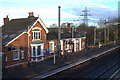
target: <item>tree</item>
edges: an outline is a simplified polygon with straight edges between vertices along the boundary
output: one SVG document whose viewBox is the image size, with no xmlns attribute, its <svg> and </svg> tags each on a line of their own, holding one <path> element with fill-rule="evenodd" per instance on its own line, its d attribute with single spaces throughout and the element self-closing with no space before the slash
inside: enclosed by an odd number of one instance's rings
<svg viewBox="0 0 120 80">
<path fill-rule="evenodd" d="M 67 28 L 67 23 L 62 23 L 61 28 Z"/>
<path fill-rule="evenodd" d="M 105 27 L 104 26 L 105 20 L 102 18 L 100 18 L 98 22 L 98 26 L 101 28 Z"/>
<path fill-rule="evenodd" d="M 53 23 L 55 24 L 50 25 L 50 28 L 57 28 L 57 24 Z"/>
</svg>

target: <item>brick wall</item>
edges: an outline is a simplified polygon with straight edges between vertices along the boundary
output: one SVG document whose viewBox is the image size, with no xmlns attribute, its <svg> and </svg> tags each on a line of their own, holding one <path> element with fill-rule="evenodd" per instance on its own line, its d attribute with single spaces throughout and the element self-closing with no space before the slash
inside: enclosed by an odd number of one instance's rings
<svg viewBox="0 0 120 80">
<path fill-rule="evenodd" d="M 8 46 L 3 49 L 4 53 L 5 51 L 6 61 L 6 66 L 10 66 L 11 65 L 20 63 L 25 62 L 26 62 L 28 57 L 27 50 L 27 34 L 25 33 L 22 35 L 14 41 Z M 19 57 L 20 59 L 15 61 L 14 59 L 13 61 L 13 52 L 14 50 L 8 50 L 9 48 L 13 48 L 11 47 L 16 48 L 15 51 L 17 48 L 23 47 L 23 49 L 19 49 Z M 24 50 L 24 59 L 21 59 L 21 51 Z"/>
</svg>

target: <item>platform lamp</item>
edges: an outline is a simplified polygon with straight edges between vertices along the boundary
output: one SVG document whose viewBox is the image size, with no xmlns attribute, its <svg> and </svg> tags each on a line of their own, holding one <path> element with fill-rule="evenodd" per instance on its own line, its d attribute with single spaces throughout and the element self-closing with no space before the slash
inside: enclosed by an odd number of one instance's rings
<svg viewBox="0 0 120 80">
<path fill-rule="evenodd" d="M 106 24 L 108 23 L 105 19 L 105 24 L 104 22 L 105 26 L 105 28 L 104 31 L 105 29 L 104 34 L 104 43 L 106 46 Z"/>
</svg>

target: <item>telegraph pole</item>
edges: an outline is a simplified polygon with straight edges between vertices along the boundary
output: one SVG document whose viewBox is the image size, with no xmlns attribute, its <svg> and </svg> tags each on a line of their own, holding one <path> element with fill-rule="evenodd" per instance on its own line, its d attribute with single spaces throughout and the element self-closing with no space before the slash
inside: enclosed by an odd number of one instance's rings
<svg viewBox="0 0 120 80">
<path fill-rule="evenodd" d="M 74 27 L 72 27 L 72 39 L 74 36 Z"/>
<path fill-rule="evenodd" d="M 108 30 L 107 37 L 109 41 L 109 27 Z"/>
<path fill-rule="evenodd" d="M 58 57 L 60 57 L 60 42 L 61 36 L 61 32 L 60 19 L 60 8 L 62 7 L 58 6 L 58 49 L 57 47 L 58 53 Z"/>
<path fill-rule="evenodd" d="M 99 49 L 101 45 L 101 43 L 100 45 L 101 37 L 101 32 L 99 32 Z"/>
<path fill-rule="evenodd" d="M 114 31 L 114 46 L 115 44 L 115 29 Z"/>
<path fill-rule="evenodd" d="M 96 42 L 96 28 L 94 28 L 94 46 Z"/>
<path fill-rule="evenodd" d="M 106 46 L 106 19 L 105 21 L 105 27 L 104 31 L 105 29 L 104 34 L 104 43 Z"/>
</svg>

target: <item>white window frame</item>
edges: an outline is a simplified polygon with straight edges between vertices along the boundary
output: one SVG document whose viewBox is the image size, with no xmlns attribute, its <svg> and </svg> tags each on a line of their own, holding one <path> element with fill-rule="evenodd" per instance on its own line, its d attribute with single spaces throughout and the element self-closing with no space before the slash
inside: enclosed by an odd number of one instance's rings
<svg viewBox="0 0 120 80">
<path fill-rule="evenodd" d="M 69 44 L 67 44 L 67 51 L 69 48 Z"/>
<path fill-rule="evenodd" d="M 22 50 L 21 53 L 21 59 L 24 59 L 24 50 Z"/>
<path fill-rule="evenodd" d="M 79 49 L 81 52 L 81 38 L 79 38 Z"/>
<path fill-rule="evenodd" d="M 78 42 L 76 45 L 77 48 L 79 48 Z"/>
<path fill-rule="evenodd" d="M 63 50 L 63 42 L 64 41 L 60 40 L 61 50 Z"/>
<path fill-rule="evenodd" d="M 69 44 L 67 43 L 66 48 L 68 51 L 69 47 Z M 69 42 L 69 40 L 65 40 L 68 42 Z"/>
<path fill-rule="evenodd" d="M 76 48 L 79 48 L 79 42 L 80 41 L 76 40 Z"/>
<path fill-rule="evenodd" d="M 72 46 L 70 44 L 70 49 L 72 49 Z"/>
<path fill-rule="evenodd" d="M 36 57 L 43 56 L 44 56 L 44 52 L 43 54 L 44 48 L 44 43 L 40 44 L 31 44 L 31 51 L 32 57 Z M 41 55 L 38 56 L 37 53 L 37 46 L 41 46 Z M 35 47 L 35 56 L 33 56 L 33 47 Z M 37 57 L 35 60 L 35 61 L 39 61 Z M 42 60 L 44 60 L 44 57 L 42 57 Z M 30 60 L 33 61 L 34 61 L 33 58 Z"/>
<path fill-rule="evenodd" d="M 19 54 L 19 50 L 14 50 L 13 53 L 13 58 L 14 62 L 15 60 L 19 60 L 20 59 Z M 18 58 L 14 59 L 14 51 L 17 51 L 18 53 Z"/>
<path fill-rule="evenodd" d="M 32 31 L 32 35 L 33 39 L 31 40 L 39 40 L 41 40 L 41 36 L 41 31 Z M 37 33 L 37 39 L 36 38 L 36 34 L 35 35 L 35 36 L 34 38 L 34 34 L 35 33 L 36 33 Z M 40 35 L 40 39 L 39 38 L 39 36 Z M 38 33 L 40 34 L 38 35 Z"/>
<path fill-rule="evenodd" d="M 82 42 L 82 46 L 84 46 L 84 42 Z"/>
<path fill-rule="evenodd" d="M 50 49 L 50 45 L 49 48 L 50 53 L 54 53 L 54 41 L 49 42 L 49 45 L 52 44 L 53 44 L 52 47 L 52 52 Z"/>
<path fill-rule="evenodd" d="M 32 53 L 32 57 L 35 57 L 36 55 L 36 46 L 32 46 L 32 51 L 31 49 Z M 35 47 L 35 55 L 33 55 L 33 47 Z"/>
<path fill-rule="evenodd" d="M 76 39 L 75 38 L 73 39 L 72 40 L 74 44 L 74 52 L 76 52 Z"/>
</svg>

